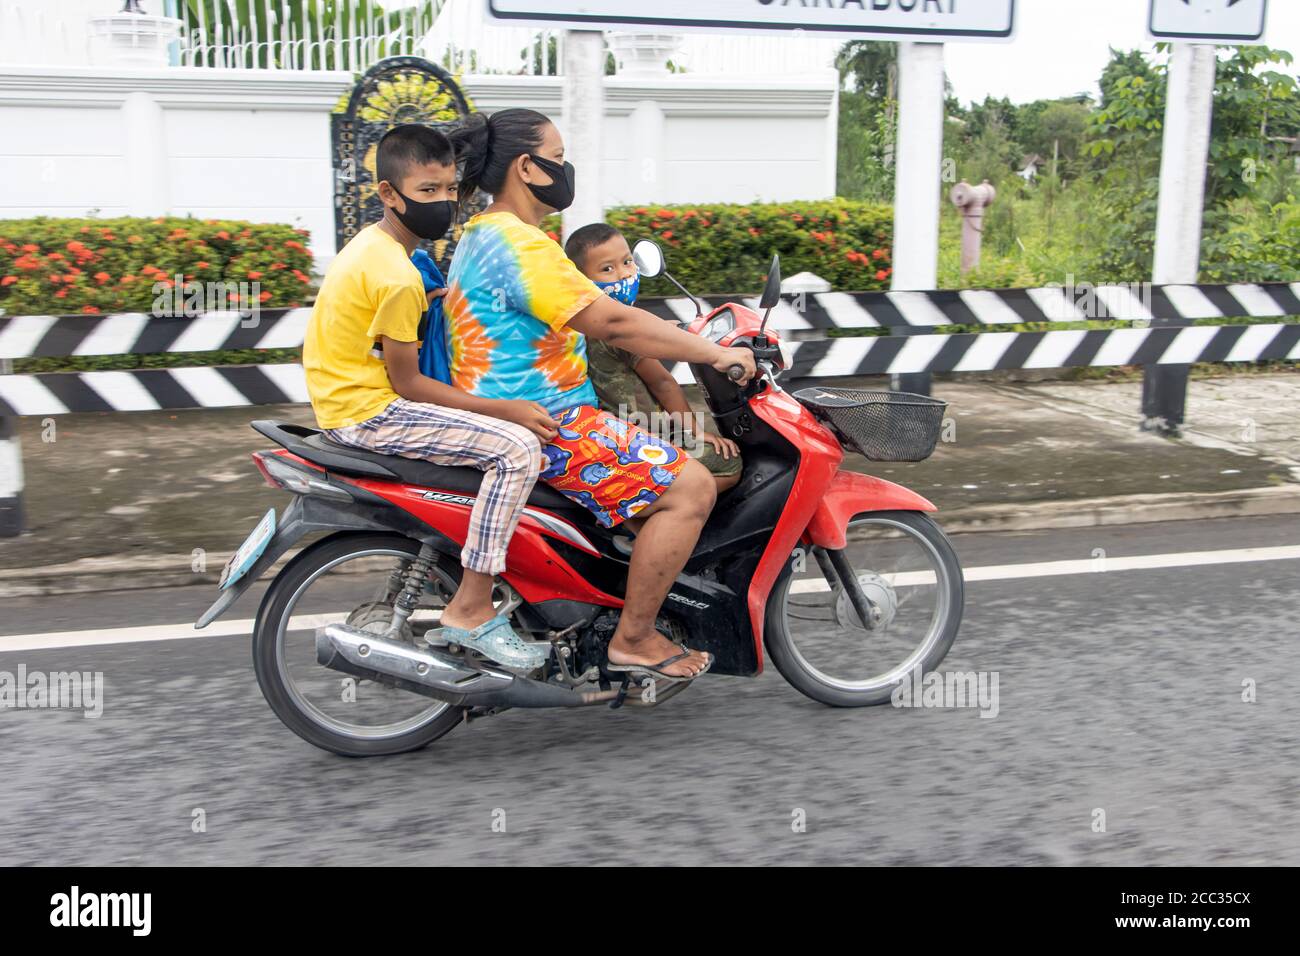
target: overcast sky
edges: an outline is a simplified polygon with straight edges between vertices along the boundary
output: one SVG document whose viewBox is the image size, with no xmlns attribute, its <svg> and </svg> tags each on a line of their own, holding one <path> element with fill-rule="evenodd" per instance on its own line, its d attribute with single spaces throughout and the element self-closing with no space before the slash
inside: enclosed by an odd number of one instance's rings
<svg viewBox="0 0 1300 956">
<path fill-rule="evenodd" d="M 990 95 L 1022 102 L 1088 92 L 1097 95 L 1096 82 L 1108 58 L 1108 45 L 1119 49 L 1152 48 L 1144 35 L 1148 0 L 1018 0 L 1016 38 L 1008 44 L 946 43 L 945 50 L 946 70 L 956 96 L 963 103 Z M 1285 49 L 1300 58 L 1300 0 L 1269 0 L 1265 42 L 1272 47 Z"/>
</svg>

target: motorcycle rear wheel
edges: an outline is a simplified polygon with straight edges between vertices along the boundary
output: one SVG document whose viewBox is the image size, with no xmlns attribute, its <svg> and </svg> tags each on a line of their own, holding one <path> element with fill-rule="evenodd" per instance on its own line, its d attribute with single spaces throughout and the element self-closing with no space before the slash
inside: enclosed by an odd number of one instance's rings
<svg viewBox="0 0 1300 956">
<path fill-rule="evenodd" d="M 895 687 L 919 667 L 922 674 L 933 670 L 946 657 L 960 626 L 964 601 L 964 580 L 957 556 L 945 533 L 926 514 L 907 511 L 861 513 L 849 522 L 846 555 L 864 592 L 883 614 L 875 629 L 865 629 L 830 564 L 827 552 L 800 555 L 795 569 L 770 596 L 766 611 L 764 644 L 776 668 L 789 683 L 810 698 L 831 706 L 848 707 L 879 705 L 889 701 Z"/>
<path fill-rule="evenodd" d="M 258 683 L 270 707 L 287 727 L 313 745 L 343 756 L 356 757 L 390 755 L 419 750 L 451 731 L 464 720 L 464 708 L 442 703 L 408 692 L 359 681 L 315 663 L 309 645 L 312 622 L 300 624 L 302 611 L 361 612 L 372 618 L 378 601 L 359 603 L 353 594 L 339 604 L 303 606 L 305 596 L 332 570 L 352 560 L 395 563 L 417 556 L 420 544 L 398 534 L 348 535 L 324 540 L 302 552 L 282 570 L 266 593 L 259 608 L 252 639 L 253 660 Z M 349 724 L 345 717 L 347 710 L 327 695 L 326 688 L 339 688 L 345 680 L 352 680 L 354 698 L 390 698 L 402 714 L 409 705 L 410 714 L 388 725 Z M 381 592 L 389 572 L 378 570 L 347 576 L 365 580 L 365 585 Z M 435 572 L 453 592 L 460 571 L 441 564 Z M 286 650 L 291 632 L 298 634 L 292 652 Z"/>
</svg>

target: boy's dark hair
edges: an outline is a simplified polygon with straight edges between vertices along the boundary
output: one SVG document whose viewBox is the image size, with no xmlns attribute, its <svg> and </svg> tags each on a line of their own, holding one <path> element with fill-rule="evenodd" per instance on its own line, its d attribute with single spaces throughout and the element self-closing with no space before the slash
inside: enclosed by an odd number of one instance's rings
<svg viewBox="0 0 1300 956">
<path fill-rule="evenodd" d="M 602 222 L 597 222 L 579 228 L 570 235 L 564 246 L 565 253 L 581 270 L 585 268 L 585 256 L 590 249 L 621 235 L 620 231 L 614 227 Z"/>
<path fill-rule="evenodd" d="M 532 153 L 540 146 L 547 126 L 552 121 L 540 112 L 524 108 L 510 108 L 488 115 L 480 112 L 471 114 L 449 136 L 455 148 L 457 161 L 464 163 L 459 190 L 462 201 L 468 200 L 479 187 L 493 195 L 501 189 L 511 163 L 520 155 Z"/>
<path fill-rule="evenodd" d="M 440 131 L 421 124 L 403 124 L 391 128 L 379 141 L 376 158 L 376 181 L 387 181 L 395 188 L 400 188 L 401 181 L 412 165 L 434 164 L 448 166 L 455 166 L 454 150 L 448 137 Z"/>
</svg>

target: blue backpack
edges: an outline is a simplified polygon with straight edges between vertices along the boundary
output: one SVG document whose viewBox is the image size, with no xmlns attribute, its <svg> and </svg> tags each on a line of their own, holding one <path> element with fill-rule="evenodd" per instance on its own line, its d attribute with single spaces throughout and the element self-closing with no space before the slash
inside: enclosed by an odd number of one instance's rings
<svg viewBox="0 0 1300 956">
<path fill-rule="evenodd" d="M 450 359 L 447 343 L 447 333 L 442 297 L 433 301 L 421 323 L 420 332 L 422 342 L 419 354 L 419 366 L 421 374 L 447 384 L 451 384 Z M 447 287 L 446 281 L 429 253 L 422 249 L 417 249 L 410 259 L 420 272 L 423 280 L 425 292 Z"/>
</svg>

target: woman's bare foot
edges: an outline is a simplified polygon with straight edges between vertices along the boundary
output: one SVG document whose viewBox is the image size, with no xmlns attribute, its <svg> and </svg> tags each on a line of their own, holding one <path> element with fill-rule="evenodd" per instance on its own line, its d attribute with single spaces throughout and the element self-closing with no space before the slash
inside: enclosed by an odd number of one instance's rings
<svg viewBox="0 0 1300 956">
<path fill-rule="evenodd" d="M 652 632 L 642 638 L 633 639 L 625 635 L 617 635 L 611 640 L 607 654 L 610 663 L 623 666 L 634 664 L 654 666 L 683 652 L 683 648 L 657 632 Z M 687 656 L 664 667 L 661 671 L 666 675 L 681 678 L 695 677 L 705 669 L 709 662 L 708 656 L 702 652 L 692 650 Z"/>
</svg>

